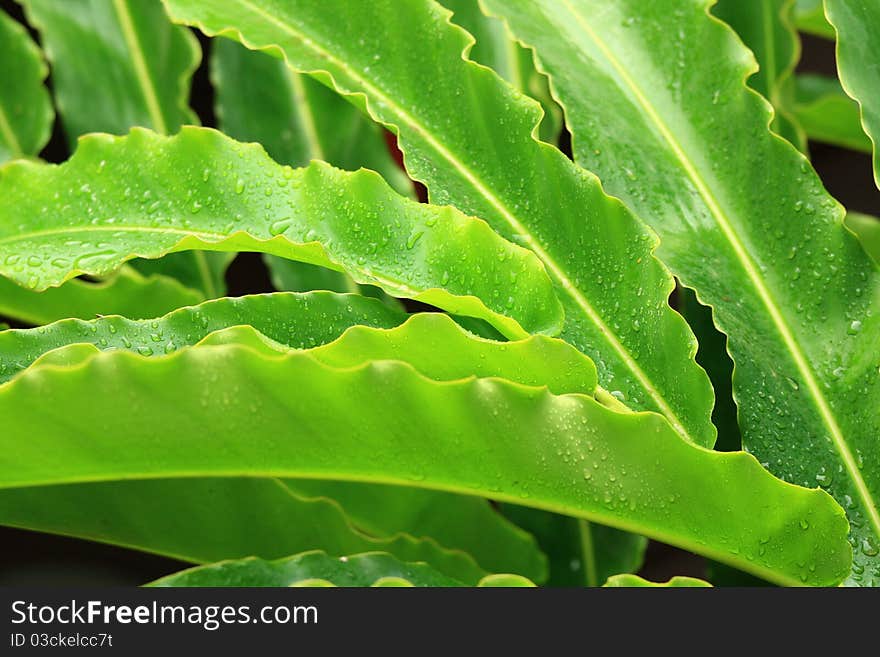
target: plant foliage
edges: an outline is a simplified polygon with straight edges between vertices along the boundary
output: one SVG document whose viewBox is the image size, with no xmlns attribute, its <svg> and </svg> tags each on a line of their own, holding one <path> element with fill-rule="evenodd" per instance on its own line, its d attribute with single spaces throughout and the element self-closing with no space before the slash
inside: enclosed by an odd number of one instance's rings
<svg viewBox="0 0 880 657">
<path fill-rule="evenodd" d="M 809 158 L 813 140 L 870 153 L 880 132 L 880 8 L 848 0 L 428 0 L 21 0 L 26 26 L 0 12 L 0 278 L 0 313 L 16 325 L 0 329 L 0 524 L 92 540 L 175 558 L 195 566 L 151 583 L 156 586 L 518 586 L 701 587 L 750 575 L 778 585 L 880 585 L 880 224 L 874 217 L 846 210 L 825 189 Z M 717 561 L 703 580 L 678 576 L 658 585 L 638 576 L 648 537 Z M 837 40 L 839 79 L 798 73 L 800 30 Z M 261 253 L 275 292 L 231 297 L 239 252 Z M 213 89 L 213 106 L 202 112 L 199 68 Z M 53 100 L 64 139 L 44 150 L 54 121 Z"/>
</svg>

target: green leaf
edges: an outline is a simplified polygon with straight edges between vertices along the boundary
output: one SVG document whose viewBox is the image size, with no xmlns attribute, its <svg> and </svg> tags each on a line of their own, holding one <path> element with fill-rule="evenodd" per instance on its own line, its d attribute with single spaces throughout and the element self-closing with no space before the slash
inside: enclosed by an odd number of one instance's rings
<svg viewBox="0 0 880 657">
<path fill-rule="evenodd" d="M 638 570 L 641 566 L 647 543 L 646 538 L 582 519 L 576 519 L 518 505 L 505 504 L 502 508 L 505 515 L 535 536 L 550 560 L 550 575 L 545 585 L 552 587 L 597 587 L 613 574 Z"/>
<path fill-rule="evenodd" d="M 697 347 L 683 320 L 668 307 L 667 298 L 674 284 L 670 275 L 651 255 L 656 240 L 619 202 L 605 195 L 596 179 L 573 165 L 559 150 L 532 138 L 541 114 L 540 106 L 504 83 L 495 73 L 462 57 L 472 37 L 449 22 L 450 13 L 429 0 L 379 0 L 355 7 L 347 0 L 208 0 L 167 0 L 172 19 L 199 26 L 206 33 L 233 37 L 250 47 L 284 58 L 293 67 L 330 85 L 398 134 L 409 174 L 427 185 L 433 203 L 450 203 L 489 222 L 499 233 L 534 250 L 554 279 L 567 314 L 564 337 L 599 363 L 601 383 L 635 408 L 662 411 L 680 434 L 708 446 L 716 435 L 709 420 L 712 398 L 707 378 L 692 360 Z"/>
<path fill-rule="evenodd" d="M 415 539 L 397 532 L 375 540 L 353 528 L 338 505 L 331 500 L 305 500 L 279 481 L 270 479 L 204 479 L 132 481 L 0 490 L 0 524 L 81 537 L 140 549 L 194 562 L 204 562 L 255 555 L 269 559 L 316 547 L 338 555 L 379 548 L 406 560 L 425 560 L 443 572 L 473 584 L 485 573 L 463 552 L 450 552 L 430 540 Z M 78 349 L 85 343 L 104 349 L 123 349 L 142 354 L 164 354 L 169 348 L 192 344 L 216 330 L 240 324 L 249 324 L 296 348 L 330 342 L 356 323 L 390 328 L 406 317 L 373 300 L 351 295 L 316 294 L 276 294 L 217 300 L 178 310 L 158 320 L 135 322 L 115 316 L 87 322 L 67 320 L 40 329 L 7 331 L 0 336 L 0 381 L 7 381 L 47 351 L 69 344 L 77 348 L 77 355 L 68 364 L 90 355 L 91 351 Z M 131 508 L 139 509 L 135 517 L 131 517 Z"/>
<path fill-rule="evenodd" d="M 136 319 L 156 317 L 180 307 L 196 304 L 205 298 L 197 291 L 184 287 L 175 279 L 159 275 L 145 277 L 129 267 L 123 267 L 106 278 L 95 282 L 75 278 L 58 287 L 36 292 L 0 277 L 0 314 L 20 322 L 35 325 L 47 324 L 65 318 L 91 319 L 98 315 L 117 314 Z"/>
<path fill-rule="evenodd" d="M 409 485 L 512 502 L 628 529 L 711 557 L 782 584 L 837 584 L 850 570 L 844 514 L 827 494 L 775 480 L 747 453 L 717 453 L 683 441 L 660 415 L 613 410 L 586 393 L 555 394 L 545 386 L 528 385 L 537 378 L 532 364 L 569 350 L 572 366 L 558 368 L 552 391 L 585 387 L 592 365 L 566 344 L 540 335 L 511 345 L 471 337 L 443 314 L 418 315 L 396 332 L 357 328 L 347 332 L 338 341 L 310 351 L 291 351 L 235 328 L 226 338 L 166 355 L 147 357 L 120 350 L 82 354 L 82 344 L 55 351 L 55 364 L 35 365 L 0 387 L 0 489 L 122 479 L 216 476 L 285 477 Z M 405 337 L 433 335 L 438 345 L 451 345 L 443 358 L 420 341 Z M 57 354 L 74 348 L 74 358 L 58 359 Z M 383 351 L 413 364 L 382 358 Z"/>
<path fill-rule="evenodd" d="M 336 481 L 284 480 L 289 488 L 304 496 L 325 496 L 338 502 L 354 525 L 370 535 L 388 537 L 402 532 L 417 537 L 431 537 L 443 546 L 460 549 L 469 554 L 485 569 L 491 572 L 519 573 L 538 583 L 547 580 L 547 561 L 533 538 L 507 520 L 484 499 L 416 488 Z"/>
<path fill-rule="evenodd" d="M 187 107 L 191 77 L 201 58 L 198 42 L 188 30 L 170 23 L 158 0 L 22 0 L 29 21 L 39 32 L 52 68 L 53 87 L 71 149 L 80 135 L 96 131 L 124 134 L 133 126 L 147 127 L 166 134 L 176 132 L 182 124 L 197 122 L 197 116 Z"/>
<path fill-rule="evenodd" d="M 216 107 L 220 127 L 236 139 L 259 141 L 276 161 L 299 166 L 317 157 L 347 170 L 363 166 L 377 170 L 399 192 L 413 194 L 413 184 L 390 157 L 380 128 L 354 106 L 314 79 L 291 71 L 283 61 L 249 50 L 235 42 L 221 39 L 212 43 L 212 77 L 217 90 Z M 402 531 L 417 536 L 430 536 L 444 545 L 464 549 L 491 571 L 522 573 L 535 580 L 546 579 L 546 562 L 532 539 L 508 523 L 485 502 L 476 498 L 404 487 L 379 486 L 360 483 L 293 480 L 286 483 L 300 493 L 328 497 L 340 503 L 357 526 L 374 535 L 388 536 Z M 266 261 L 274 287 L 281 290 L 302 291 L 319 289 L 368 293 L 343 273 L 267 255 Z M 480 25 L 491 23 L 479 11 L 472 0 L 461 5 L 474 12 L 467 15 Z M 510 54 L 512 42 L 505 36 L 503 55 Z M 494 28 L 504 28 L 496 21 L 491 21 Z M 510 72 L 519 76 L 520 68 Z"/>
<path fill-rule="evenodd" d="M 80 136 L 89 132 L 126 133 L 133 127 L 147 127 L 164 134 L 177 132 L 183 123 L 198 123 L 198 118 L 188 107 L 191 78 L 201 58 L 199 45 L 191 32 L 170 22 L 158 0 L 74 0 L 60 3 L 49 0 L 22 0 L 29 18 L 39 30 L 53 66 L 53 82 L 61 116 L 72 149 Z M 152 262 L 136 260 L 131 265 L 144 275 L 159 274 L 175 277 L 185 286 L 202 291 L 205 298 L 217 298 L 225 293 L 224 273 L 233 255 L 196 252 L 173 254 Z"/>
<path fill-rule="evenodd" d="M 854 212 L 848 213 L 845 221 L 848 228 L 854 232 L 859 238 L 865 251 L 872 257 L 875 262 L 880 263 L 880 221 L 875 217 Z"/>
<path fill-rule="evenodd" d="M 875 147 L 880 136 L 880 102 L 876 96 L 880 87 L 880 44 L 877 39 L 880 29 L 880 7 L 877 3 L 847 0 L 829 0 L 826 4 L 827 16 L 837 32 L 837 62 L 840 81 L 846 93 L 857 101 L 861 110 L 861 124 L 874 146 L 874 165 L 875 181 L 880 187 L 880 154 Z"/>
<path fill-rule="evenodd" d="M 475 584 L 486 574 L 467 553 L 445 549 L 430 539 L 420 539 L 399 533 L 385 537 L 370 537 L 354 527 L 338 504 L 329 499 L 307 499 L 296 494 L 277 479 L 263 478 L 202 478 L 117 481 L 0 490 L 0 524 L 65 535 L 156 553 L 189 562 L 200 563 L 252 556 L 271 559 L 318 548 L 336 556 L 371 550 L 384 550 L 405 561 L 426 561 L 439 571 L 468 584 Z"/>
<path fill-rule="evenodd" d="M 216 94 L 216 111 L 219 127 L 227 134 L 240 141 L 259 142 L 278 163 L 304 167 L 313 159 L 320 159 L 347 171 L 363 167 L 375 170 L 399 193 L 414 197 L 413 183 L 392 158 L 385 142 L 382 129 L 340 96 L 309 77 L 294 73 L 281 61 L 260 53 L 253 52 L 232 41 L 217 39 L 212 48 L 211 72 Z M 344 273 L 268 255 L 265 260 L 276 289 L 288 291 L 306 291 L 320 289 L 342 292 L 358 292 L 358 286 Z"/>
<path fill-rule="evenodd" d="M 610 577 L 604 585 L 606 587 L 641 587 L 664 588 L 690 588 L 711 587 L 711 584 L 701 579 L 680 576 L 676 576 L 663 583 L 654 583 L 635 575 L 627 574 L 623 574 Z"/>
<path fill-rule="evenodd" d="M 355 170 L 363 167 L 375 170 L 399 193 L 414 197 L 413 184 L 393 159 L 384 140 L 383 130 L 354 106 L 323 85 L 309 77 L 292 72 L 282 61 L 247 49 L 230 40 L 217 40 L 212 45 L 211 74 L 216 92 L 216 111 L 220 129 L 239 141 L 255 141 L 263 145 L 275 161 L 293 166 L 304 166 L 314 159 L 326 161 L 340 169 Z"/>
<path fill-rule="evenodd" d="M 93 345 L 101 350 L 121 349 L 148 356 L 170 353 L 181 347 L 194 345 L 216 331 L 238 326 L 253 327 L 271 340 L 290 348 L 310 348 L 333 341 L 349 328 L 358 325 L 385 328 L 391 328 L 403 322 L 407 316 L 374 300 L 354 295 L 338 295 L 327 292 L 315 292 L 305 294 L 279 293 L 220 299 L 173 311 L 160 318 L 135 321 L 120 317 L 104 317 L 88 321 L 74 319 L 64 320 L 36 329 L 18 329 L 0 333 L 0 383 L 10 380 L 47 352 L 69 345 L 80 344 Z"/>
<path fill-rule="evenodd" d="M 224 562 L 190 569 L 156 580 L 148 585 L 155 587 L 257 587 L 326 586 L 362 587 L 376 585 L 382 580 L 393 578 L 403 580 L 414 586 L 429 587 L 459 587 L 464 585 L 461 581 L 448 577 L 421 563 L 404 563 L 387 554 L 379 553 L 369 553 L 337 558 L 318 551 L 312 551 L 273 561 L 252 558 Z"/>
<path fill-rule="evenodd" d="M 819 75 L 803 74 L 795 77 L 795 95 L 792 113 L 810 139 L 860 151 L 870 153 L 873 145 L 862 128 L 858 104 L 846 95 L 837 79 Z"/>
<path fill-rule="evenodd" d="M 794 17 L 797 28 L 801 31 L 813 35 L 834 40 L 835 36 L 834 29 L 826 18 L 822 0 L 796 0 Z"/>
<path fill-rule="evenodd" d="M 776 110 L 771 127 L 778 134 L 788 140 L 800 150 L 806 152 L 806 135 L 788 109 L 791 104 L 788 100 L 791 79 L 800 56 L 800 42 L 793 24 L 794 0 L 721 0 L 711 8 L 714 15 L 728 23 L 752 51 L 761 68 L 749 79 L 749 86 L 769 100 Z"/>
<path fill-rule="evenodd" d="M 880 429 L 880 364 L 876 347 L 880 340 L 880 272 L 843 224 L 843 209 L 830 197 L 804 156 L 768 131 L 771 107 L 742 83 L 755 69 L 754 60 L 727 26 L 707 14 L 710 1 L 616 0 L 605 3 L 603 12 L 592 11 L 587 0 L 485 0 L 484 4 L 506 17 L 519 38 L 538 47 L 540 68 L 547 70 L 570 123 L 576 161 L 600 175 L 607 189 L 626 202 L 661 235 L 658 255 L 713 311 L 716 324 L 729 338 L 729 349 L 736 366 L 733 382 L 744 446 L 783 479 L 806 486 L 823 485 L 847 509 L 853 528 L 852 540 L 857 553 L 854 576 L 866 584 L 880 576 L 880 455 L 875 445 Z"/>
<path fill-rule="evenodd" d="M 0 164 L 8 159 L 37 155 L 49 140 L 54 114 L 48 92 L 42 84 L 48 73 L 39 48 L 33 42 L 24 28 L 2 11 L 0 11 Z"/>
<path fill-rule="evenodd" d="M 535 69 L 532 52 L 518 44 L 502 22 L 483 13 L 480 8 L 477 0 L 441 0 L 440 4 L 453 12 L 452 21 L 466 30 L 476 39 L 468 54 L 470 59 L 493 69 L 516 89 L 540 102 L 544 111 L 539 130 L 540 139 L 555 145 L 560 135 L 562 124 L 562 111 L 551 95 L 547 79 Z"/>
<path fill-rule="evenodd" d="M 59 284 L 80 273 L 102 275 L 135 256 L 156 258 L 170 252 L 197 249 L 221 251 L 256 250 L 349 272 L 358 282 L 378 285 L 394 296 L 412 298 L 461 314 L 484 318 L 509 336 L 558 331 L 563 315 L 545 272 L 534 255 L 501 239 L 484 222 L 466 217 L 452 208 L 429 207 L 396 195 L 374 172 L 344 173 L 318 161 L 296 170 L 273 163 L 258 144 L 241 145 L 211 129 L 187 127 L 170 139 L 140 128 L 121 138 L 99 135 L 84 138 L 72 159 L 59 166 L 13 161 L 0 172 L 0 273 L 37 290 Z"/>
<path fill-rule="evenodd" d="M 352 295 L 337 295 L 319 292 L 301 295 L 277 294 L 211 301 L 194 308 L 178 310 L 161 319 L 136 322 L 113 316 L 89 322 L 65 321 L 37 330 L 18 330 L 0 334 L 0 383 L 9 380 L 48 351 L 76 343 L 90 343 L 101 349 L 124 349 L 146 355 L 161 355 L 171 348 L 192 345 L 214 331 L 238 325 L 253 325 L 276 342 L 296 348 L 311 347 L 331 341 L 353 326 L 360 325 L 347 339 L 347 345 L 357 344 L 359 357 L 414 355 L 408 344 L 418 343 L 425 352 L 435 348 L 433 335 L 437 318 L 419 318 L 405 333 L 386 335 L 380 341 L 363 326 L 393 327 L 406 317 L 376 301 Z M 546 565 L 533 540 L 502 519 L 484 500 L 428 491 L 335 482 L 288 481 L 286 485 L 300 495 L 336 499 L 367 533 L 390 538 L 401 533 L 432 537 L 445 546 L 471 552 L 484 560 L 487 570 L 522 573 L 534 579 L 546 578 Z M 531 366 L 536 379 L 556 380 L 562 388 L 590 390 L 595 387 L 595 375 L 591 364 L 561 342 L 549 342 L 543 350 L 523 354 L 522 368 Z M 465 350 L 470 342 L 462 332 L 455 332 L 447 343 Z M 547 366 L 552 363 L 567 365 L 569 374 L 557 374 Z M 381 501 L 381 519 L 363 522 Z M 248 553 L 215 555 L 197 560 L 206 561 L 233 556 L 245 556 Z M 324 360 L 339 360 L 331 353 L 314 352 Z M 567 377 L 582 372 L 566 385 Z M 517 353 L 521 346 L 515 343 L 510 347 Z M 423 358 L 422 368 L 428 367 L 428 358 Z M 279 555 L 293 551 L 284 547 Z M 455 375 L 469 371 L 462 367 Z"/>
</svg>

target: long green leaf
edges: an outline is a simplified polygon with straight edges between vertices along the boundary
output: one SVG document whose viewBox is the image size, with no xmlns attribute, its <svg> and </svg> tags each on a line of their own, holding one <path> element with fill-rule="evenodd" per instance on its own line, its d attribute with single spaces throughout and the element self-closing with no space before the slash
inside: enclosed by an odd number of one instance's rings
<svg viewBox="0 0 880 657">
<path fill-rule="evenodd" d="M 704 304 L 712 306 L 717 326 L 729 336 L 729 349 L 735 363 L 734 385 L 744 446 L 783 479 L 808 486 L 822 485 L 847 509 L 853 528 L 852 540 L 857 553 L 854 576 L 880 568 L 880 451 L 875 440 L 880 430 L 880 367 L 876 346 L 880 341 L 880 272 L 843 224 L 843 209 L 829 196 L 804 156 L 769 132 L 770 106 L 742 83 L 756 69 L 753 58 L 725 25 L 708 15 L 709 0 L 604 0 L 599 12 L 586 0 L 485 0 L 484 4 L 506 17 L 518 37 L 536 47 L 567 114 L 577 161 L 600 175 L 607 189 L 630 204 L 662 236 L 658 254 Z"/>
<path fill-rule="evenodd" d="M 857 101 L 861 109 L 862 126 L 874 145 L 874 166 L 875 180 L 880 187 L 880 152 L 877 148 L 877 143 L 880 138 L 880 102 L 876 96 L 880 87 L 880 43 L 877 38 L 880 33 L 880 5 L 873 2 L 846 0 L 828 0 L 826 4 L 827 17 L 837 32 L 837 61 L 840 81 L 846 93 Z"/>
<path fill-rule="evenodd" d="M 789 111 L 790 80 L 800 57 L 800 42 L 793 25 L 794 0 L 720 0 L 712 9 L 713 14 L 728 23 L 752 51 L 759 64 L 759 69 L 749 80 L 749 85 L 769 100 L 776 110 L 771 127 L 778 134 L 787 139 L 801 151 L 806 151 L 806 136 Z"/>
<path fill-rule="evenodd" d="M 335 481 L 297 480 L 284 480 L 285 485 L 300 494 L 308 496 L 326 496 L 339 503 L 354 525 L 370 535 L 388 537 L 403 533 L 418 537 L 431 537 L 443 546 L 462 550 L 473 557 L 485 569 L 491 572 L 518 573 L 542 584 L 547 578 L 547 561 L 532 536 L 517 527 L 490 506 L 487 500 L 419 488 Z"/>
<path fill-rule="evenodd" d="M 640 587 L 663 588 L 691 588 L 712 587 L 709 583 L 699 579 L 689 577 L 677 576 L 663 583 L 654 583 L 634 575 L 618 575 L 609 578 L 604 585 L 606 587 Z"/>
<path fill-rule="evenodd" d="M 355 6 L 347 0 L 167 0 L 172 19 L 198 26 L 207 33 L 234 37 L 248 47 L 284 57 L 291 66 L 333 86 L 398 134 L 410 175 L 426 183 L 434 203 L 449 202 L 488 221 L 501 234 L 534 249 L 555 281 L 566 312 L 565 337 L 599 363 L 602 386 L 622 396 L 631 407 L 661 411 L 682 435 L 704 445 L 712 444 L 715 433 L 709 419 L 713 394 L 704 373 L 692 361 L 696 346 L 683 320 L 668 307 L 667 298 L 674 284 L 669 274 L 651 255 L 655 240 L 620 203 L 604 194 L 597 180 L 571 164 L 560 151 L 531 137 L 541 113 L 538 104 L 522 96 L 489 70 L 462 58 L 473 38 L 449 22 L 450 13 L 429 0 L 380 0 Z"/>
<path fill-rule="evenodd" d="M 171 24 L 158 0 L 72 0 L 60 3 L 49 0 L 23 0 L 29 19 L 39 30 L 53 67 L 53 81 L 62 121 L 72 149 L 79 137 L 89 132 L 126 133 L 133 127 L 147 127 L 164 134 L 176 133 L 184 123 L 198 123 L 198 119 L 188 106 L 191 78 L 201 58 L 200 46 L 189 30 Z M 224 270 L 231 260 L 231 254 L 215 254 L 193 251 L 169 256 L 151 263 L 137 259 L 131 265 L 146 275 L 157 273 L 176 277 L 186 286 L 203 291 L 208 299 L 225 294 Z"/>
<path fill-rule="evenodd" d="M 175 133 L 183 124 L 197 122 L 197 116 L 187 107 L 191 77 L 202 57 L 197 41 L 187 29 L 170 24 L 158 0 L 22 0 L 29 22 L 37 28 L 52 66 L 53 87 L 69 142 L 73 148 L 79 135 L 97 131 L 123 135 L 133 126 L 147 127 L 161 133 Z"/>
<path fill-rule="evenodd" d="M 310 478 L 411 485 L 514 502 L 623 528 L 701 553 L 782 584 L 837 584 L 850 570 L 850 551 L 844 514 L 824 491 L 801 489 L 773 478 L 749 454 L 713 452 L 683 441 L 659 415 L 613 410 L 586 393 L 562 394 L 492 376 L 493 368 L 527 382 L 534 376 L 528 363 L 539 361 L 548 349 L 572 349 L 563 343 L 539 336 L 514 345 L 471 338 L 445 316 L 434 315 L 414 323 L 430 322 L 439 344 L 455 344 L 445 357 L 421 358 L 424 344 L 401 340 L 401 332 L 389 331 L 386 351 L 415 359 L 412 364 L 358 357 L 366 332 L 374 339 L 383 333 L 361 329 L 314 351 L 288 351 L 266 341 L 243 340 L 237 328 L 232 338 L 149 358 L 127 351 L 81 353 L 83 345 L 70 345 L 74 357 L 58 358 L 58 350 L 0 387 L 0 413 L 6 421 L 0 440 L 0 489 L 124 479 L 235 476 Z M 576 373 L 563 375 L 558 390 L 582 385 L 590 363 L 584 359 Z M 381 351 L 376 340 L 367 340 L 374 357 Z M 487 378 L 460 376 L 473 370 Z"/>
<path fill-rule="evenodd" d="M 356 325 L 383 328 L 391 328 L 403 322 L 406 316 L 374 300 L 354 295 L 338 295 L 326 292 L 304 294 L 282 293 L 220 299 L 173 311 L 160 318 L 136 320 L 119 317 L 105 317 L 88 321 L 74 319 L 64 320 L 36 329 L 16 329 L 0 333 L 0 383 L 8 381 L 49 351 L 73 344 L 90 344 L 102 350 L 122 349 L 148 356 L 169 353 L 181 347 L 194 345 L 213 332 L 240 325 L 254 327 L 267 337 L 290 348 L 312 348 L 334 340 L 346 330 Z"/>
<path fill-rule="evenodd" d="M 24 28 L 0 10 L 0 163 L 13 158 L 36 155 L 49 140 L 54 114 L 48 92 L 42 84 L 48 72 L 39 48 L 33 42 Z"/>
<path fill-rule="evenodd" d="M 460 314 L 484 318 L 509 336 L 558 331 L 563 315 L 541 263 L 530 252 L 502 240 L 486 224 L 448 208 L 429 207 L 396 195 L 376 174 L 365 171 L 346 173 L 319 162 L 297 170 L 275 164 L 258 145 L 242 145 L 210 129 L 187 127 L 172 139 L 138 128 L 122 139 L 99 135 L 83 139 L 74 157 L 60 166 L 13 161 L 0 172 L 0 273 L 38 290 L 58 284 L 80 273 L 103 275 L 135 256 L 156 258 L 170 252 L 197 249 L 221 251 L 256 250 L 346 271 L 359 282 L 377 285 L 393 295 L 421 300 Z"/>
<path fill-rule="evenodd" d="M 293 166 L 305 166 L 313 159 L 320 159 L 347 171 L 363 167 L 375 170 L 399 193 L 414 197 L 413 183 L 393 160 L 384 139 L 383 130 L 349 102 L 313 79 L 293 72 L 279 60 L 251 51 L 232 41 L 218 40 L 212 45 L 211 74 L 216 92 L 216 112 L 220 129 L 237 140 L 259 142 L 276 162 Z M 276 289 L 288 291 L 305 291 L 316 289 L 353 292 L 359 289 L 347 274 L 267 255 L 265 260 Z"/>
<path fill-rule="evenodd" d="M 203 300 L 204 296 L 197 291 L 183 286 L 175 279 L 160 275 L 145 277 L 129 267 L 124 267 L 107 278 L 96 282 L 74 279 L 59 287 L 37 292 L 23 287 L 4 278 L 0 278 L 0 314 L 24 323 L 35 325 L 46 324 L 66 318 L 91 319 L 100 314 L 116 314 L 135 319 L 156 317 L 183 306 L 193 305 Z"/>
<path fill-rule="evenodd" d="M 316 292 L 302 295 L 276 294 L 210 301 L 194 308 L 181 309 L 157 320 L 134 322 L 116 316 L 87 322 L 64 321 L 36 330 L 13 330 L 0 334 L 0 382 L 8 381 L 47 352 L 66 345 L 89 343 L 101 349 L 124 349 L 141 354 L 156 355 L 197 342 L 214 331 L 238 325 L 255 326 L 274 341 L 295 348 L 309 348 L 331 341 L 356 324 L 360 327 L 347 338 L 347 344 L 359 343 L 357 354 L 362 359 L 371 354 L 386 357 L 407 355 L 414 357 L 435 348 L 434 327 L 444 320 L 433 317 L 418 318 L 405 332 L 383 335 L 381 341 L 363 327 L 391 328 L 407 317 L 374 300 L 361 297 Z M 546 578 L 546 565 L 533 542 L 489 508 L 484 500 L 428 491 L 330 482 L 288 481 L 284 484 L 302 496 L 338 498 L 347 513 L 368 533 L 389 538 L 401 533 L 432 537 L 445 546 L 471 552 L 491 571 L 517 572 L 538 580 Z M 517 367 L 530 369 L 535 380 L 545 380 L 570 391 L 591 390 L 595 387 L 593 368 L 584 359 L 562 343 L 551 342 L 542 350 L 531 350 Z M 377 503 L 382 500 L 381 528 L 374 522 L 363 522 L 369 512 L 363 508 Z M 464 352 L 470 343 L 460 331 L 451 335 Z M 466 375 L 470 370 L 459 359 L 454 375 Z M 481 366 L 491 365 L 483 351 L 473 359 Z M 26 515 L 19 507 L 16 524 L 21 526 Z M 568 366 L 568 374 L 554 371 L 559 363 Z M 207 557 L 203 561 L 244 554 Z M 508 370 L 508 376 L 520 378 L 516 372 Z M 441 513 L 444 509 L 455 513 L 453 517 Z M 517 353 L 522 348 L 515 344 L 510 347 Z M 419 352 L 407 345 L 421 345 Z M 423 358 L 422 369 L 426 368 L 429 360 Z M 278 557 L 293 550 L 282 549 Z M 45 497 L 47 489 L 37 489 Z M 333 358 L 332 352 L 322 357 Z"/>
<path fill-rule="evenodd" d="M 213 587 L 244 586 L 250 587 L 331 586 L 359 587 L 389 585 L 388 580 L 395 580 L 394 585 L 431 587 L 438 586 L 449 587 L 464 586 L 461 581 L 444 575 L 424 564 L 400 562 L 389 554 L 369 553 L 337 558 L 321 552 L 313 551 L 272 561 L 253 558 L 224 562 L 190 569 L 157 580 L 148 585 L 156 587 Z"/>
<path fill-rule="evenodd" d="M 340 507 L 331 500 L 305 500 L 279 481 L 268 479 L 206 479 L 132 481 L 0 490 L 0 524 L 83 537 L 154 552 L 190 561 L 205 562 L 255 555 L 269 559 L 317 547 L 337 555 L 371 549 L 383 549 L 405 560 L 422 560 L 463 581 L 473 583 L 484 574 L 467 555 L 444 550 L 431 541 L 415 539 L 397 532 L 382 539 L 371 539 L 351 527 Z M 373 300 L 351 295 L 316 294 L 277 294 L 218 300 L 176 311 L 158 320 L 135 322 L 114 316 L 87 322 L 67 320 L 39 329 L 6 331 L 0 337 L 0 382 L 8 380 L 46 352 L 64 345 L 92 344 L 103 349 L 124 349 L 143 354 L 158 353 L 189 344 L 218 329 L 241 324 L 255 325 L 267 334 L 294 347 L 311 347 L 331 340 L 356 323 L 390 328 L 406 317 Z"/>
<path fill-rule="evenodd" d="M 872 143 L 862 128 L 858 104 L 846 95 L 837 79 L 820 75 L 802 74 L 795 78 L 795 91 L 792 109 L 793 115 L 810 139 L 868 153 L 872 152 Z"/>
<path fill-rule="evenodd" d="M 383 550 L 405 561 L 425 561 L 441 572 L 471 585 L 487 574 L 466 553 L 443 548 L 431 540 L 399 534 L 375 539 L 355 529 L 338 504 L 328 499 L 306 499 L 292 492 L 276 478 L 192 478 L 121 481 L 0 490 L 0 524 L 71 536 L 151 552 L 186 561 L 200 563 L 252 556 L 270 559 L 317 548 L 336 556 L 371 550 Z"/>
</svg>

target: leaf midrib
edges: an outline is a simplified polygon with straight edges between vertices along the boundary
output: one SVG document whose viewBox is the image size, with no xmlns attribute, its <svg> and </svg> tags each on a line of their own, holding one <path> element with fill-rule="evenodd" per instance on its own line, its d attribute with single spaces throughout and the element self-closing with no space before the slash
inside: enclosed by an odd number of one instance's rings
<svg viewBox="0 0 880 657">
<path fill-rule="evenodd" d="M 777 81 L 778 79 L 776 74 L 777 60 L 776 45 L 773 36 L 773 15 L 771 1 L 763 1 L 761 7 L 762 29 L 765 43 L 767 63 L 766 68 L 767 95 L 774 107 L 778 105 Z M 776 117 L 773 118 L 775 123 Z"/>
<path fill-rule="evenodd" d="M 584 312 L 627 366 L 676 431 L 689 442 L 700 444 L 689 433 L 680 419 L 663 396 L 616 335 L 562 269 L 532 234 L 507 207 L 464 163 L 442 144 L 420 123 L 393 100 L 329 51 L 321 47 L 293 26 L 246 0 L 234 0 L 246 9 L 298 40 L 303 47 L 309 48 L 322 58 L 334 64 L 355 80 L 373 97 L 383 104 L 421 136 L 432 148 L 452 165 L 500 214 L 538 257 L 565 291 Z M 290 62 L 285 55 L 285 61 L 290 67 Z M 246 39 L 239 33 L 243 43 Z M 332 75 L 331 71 L 322 71 Z"/>
<path fill-rule="evenodd" d="M 2 104 L 0 104 L 0 133 L 9 146 L 14 158 L 15 157 L 19 157 L 24 154 L 22 148 L 12 128 Z"/>
<path fill-rule="evenodd" d="M 309 154 L 309 159 L 315 159 L 322 160 L 326 159 L 323 148 L 320 142 L 315 120 L 303 81 L 300 75 L 287 69 L 285 77 L 290 87 L 292 99 L 295 105 L 294 120 L 298 125 L 301 133 L 305 139 Z"/>
<path fill-rule="evenodd" d="M 184 236 L 201 237 L 218 237 L 224 239 L 228 238 L 229 234 L 209 231 L 198 231 L 190 229 L 163 228 L 150 226 L 129 225 L 124 226 L 116 225 L 105 225 L 73 226 L 27 232 L 0 238 L 0 244 L 11 243 L 19 241 L 25 241 L 34 237 L 40 237 L 56 235 L 64 235 L 70 233 L 111 232 L 126 232 L 168 234 Z"/>
<path fill-rule="evenodd" d="M 866 509 L 875 533 L 880 537 L 880 512 L 860 472 L 854 457 L 827 400 L 821 390 L 815 376 L 782 313 L 759 274 L 757 267 L 739 239 L 720 204 L 684 150 L 636 82 L 612 51 L 596 32 L 584 16 L 567 0 L 560 0 L 618 74 L 624 84 L 628 87 L 648 118 L 655 126 L 666 141 L 707 206 L 719 227 L 730 244 L 743 270 L 756 291 L 805 383 L 810 396 L 831 436 L 832 442 L 842 461 Z"/>
<path fill-rule="evenodd" d="M 168 134 L 168 127 L 162 114 L 154 82 L 151 78 L 142 47 L 137 37 L 131 15 L 125 0 L 113 0 L 113 5 L 118 18 L 123 37 L 132 55 L 132 62 L 137 80 L 143 94 L 154 129 L 163 134 Z"/>
</svg>

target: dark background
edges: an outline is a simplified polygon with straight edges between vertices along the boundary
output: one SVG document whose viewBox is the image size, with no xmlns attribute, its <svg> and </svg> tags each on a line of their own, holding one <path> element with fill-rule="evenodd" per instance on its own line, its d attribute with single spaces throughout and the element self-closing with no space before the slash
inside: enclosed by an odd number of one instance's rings
<svg viewBox="0 0 880 657">
<path fill-rule="evenodd" d="M 174 560 L 116 547 L 75 539 L 4 527 L 0 527 L 0 585 L 44 584 L 49 585 L 138 585 L 189 566 Z M 810 150 L 813 163 L 829 191 L 848 209 L 880 216 L 880 195 L 874 183 L 870 156 L 818 143 L 810 143 Z M 651 542 L 641 574 L 649 579 L 663 581 L 675 575 L 705 576 L 707 564 L 703 558 L 662 544 Z M 271 291 L 272 287 L 260 256 L 256 254 L 240 254 L 226 273 L 230 296 Z M 204 56 L 193 82 L 191 103 L 204 125 L 214 126 L 213 96 L 206 65 L 210 42 L 199 34 Z M 803 40 L 803 58 L 798 70 L 836 75 L 833 42 L 806 36 Z M 41 155 L 46 161 L 63 162 L 69 154 L 57 120 L 51 140 Z M 11 0 L 0 0 L 0 8 L 24 24 L 20 8 Z M 565 150 L 569 141 L 563 136 L 560 146 Z"/>
</svg>

